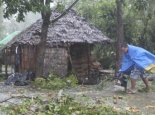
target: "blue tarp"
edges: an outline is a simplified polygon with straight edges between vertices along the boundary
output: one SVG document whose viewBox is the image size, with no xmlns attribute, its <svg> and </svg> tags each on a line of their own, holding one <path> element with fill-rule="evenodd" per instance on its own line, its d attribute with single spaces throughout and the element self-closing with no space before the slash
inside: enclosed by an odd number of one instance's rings
<svg viewBox="0 0 155 115">
<path fill-rule="evenodd" d="M 154 55 L 146 50 L 142 48 L 131 45 L 128 45 L 128 52 L 124 54 L 122 60 L 121 67 L 119 71 L 121 72 L 125 72 L 129 71 L 133 66 L 139 67 L 137 68 L 147 71 L 151 71 L 153 74 L 155 71 L 155 55 Z"/>
</svg>

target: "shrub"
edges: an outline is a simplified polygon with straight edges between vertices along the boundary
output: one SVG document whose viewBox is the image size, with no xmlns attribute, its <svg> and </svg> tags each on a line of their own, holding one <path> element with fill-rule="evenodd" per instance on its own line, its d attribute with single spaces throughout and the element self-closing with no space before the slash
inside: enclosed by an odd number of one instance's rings
<svg viewBox="0 0 155 115">
<path fill-rule="evenodd" d="M 65 78 L 60 78 L 59 76 L 52 74 L 50 74 L 46 79 L 44 78 L 36 78 L 35 83 L 34 81 L 34 85 L 40 88 L 47 89 L 51 89 L 56 90 L 69 87 L 73 87 L 77 85 L 78 81 L 75 75 L 72 74 Z"/>
<path fill-rule="evenodd" d="M 0 74 L 0 82 L 4 81 L 6 78 L 7 77 L 3 74 Z"/>
<path fill-rule="evenodd" d="M 127 115 L 127 113 L 121 113 L 115 110 L 111 107 L 103 105 L 87 105 L 76 102 L 73 98 L 64 95 L 64 96 L 59 99 L 61 100 L 56 100 L 45 102 L 38 98 L 32 101 L 33 100 L 28 100 L 28 99 L 25 101 L 20 105 L 11 105 L 7 107 L 3 107 L 3 111 L 10 115 L 25 114 L 49 115 L 84 115 L 118 115 L 122 114 L 123 115 Z"/>
<path fill-rule="evenodd" d="M 77 86 L 78 82 L 78 80 L 76 76 L 72 74 L 70 75 L 69 76 L 65 78 L 65 80 L 67 84 L 67 86 L 72 87 L 73 87 Z"/>
</svg>

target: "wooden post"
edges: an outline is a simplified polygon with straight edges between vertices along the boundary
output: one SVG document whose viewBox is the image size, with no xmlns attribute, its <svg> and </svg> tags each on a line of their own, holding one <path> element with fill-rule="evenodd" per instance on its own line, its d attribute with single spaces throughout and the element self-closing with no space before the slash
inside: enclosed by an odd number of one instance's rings
<svg viewBox="0 0 155 115">
<path fill-rule="evenodd" d="M 8 75 L 7 68 L 7 50 L 6 48 L 4 52 L 5 64 L 5 73 L 6 79 Z"/>
<path fill-rule="evenodd" d="M 30 45 L 28 45 L 28 54 L 27 52 L 28 60 L 28 71 L 27 69 L 28 72 L 33 70 L 30 70 L 31 66 L 32 67 L 31 63 L 31 59 L 30 61 L 32 54 L 31 50 L 32 52 Z"/>
<path fill-rule="evenodd" d="M 90 51 L 89 44 L 87 44 L 87 52 L 88 50 L 87 54 L 87 58 L 88 62 L 87 61 L 88 65 L 88 78 L 90 75 L 90 60 L 89 55 L 90 57 Z"/>
<path fill-rule="evenodd" d="M 67 48 L 68 58 L 68 73 L 70 74 L 73 70 L 73 66 L 71 54 L 70 48 L 67 44 Z"/>
</svg>

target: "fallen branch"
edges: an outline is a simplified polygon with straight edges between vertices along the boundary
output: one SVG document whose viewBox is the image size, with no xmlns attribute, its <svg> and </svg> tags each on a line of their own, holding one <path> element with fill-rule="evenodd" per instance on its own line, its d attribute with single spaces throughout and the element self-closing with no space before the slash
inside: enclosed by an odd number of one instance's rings
<svg viewBox="0 0 155 115">
<path fill-rule="evenodd" d="M 0 103 L 2 103 L 6 102 L 11 99 L 15 98 L 19 98 L 17 99 L 21 98 L 34 99 L 37 97 L 31 97 L 23 95 L 15 95 L 17 96 L 12 96 L 3 100 L 0 101 Z"/>
<path fill-rule="evenodd" d="M 69 12 L 69 10 L 80 0 L 75 0 L 63 13 L 51 21 L 51 23 L 55 23 L 57 21 Z"/>
</svg>

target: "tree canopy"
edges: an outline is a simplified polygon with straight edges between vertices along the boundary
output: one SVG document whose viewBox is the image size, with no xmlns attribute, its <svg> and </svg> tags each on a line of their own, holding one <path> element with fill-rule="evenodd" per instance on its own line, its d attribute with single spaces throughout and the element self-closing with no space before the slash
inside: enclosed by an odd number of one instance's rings
<svg viewBox="0 0 155 115">
<path fill-rule="evenodd" d="M 123 8 L 123 18 L 124 34 L 124 38 L 127 43 L 137 45 L 149 50 L 150 51 L 154 53 L 155 53 L 155 48 L 153 47 L 155 44 L 155 26 L 154 22 L 155 18 L 155 7 L 154 9 L 155 1 L 153 0 L 122 0 L 123 5 L 122 10 Z M 98 27 L 104 33 L 109 37 L 115 41 L 116 41 L 116 0 L 94 0 L 96 1 L 90 0 L 81 0 L 77 7 L 79 13 L 83 16 L 91 23 Z M 99 58 L 98 59 L 106 65 L 109 65 L 106 63 L 112 62 L 110 66 L 108 67 L 112 67 L 114 64 L 113 52 L 115 48 L 110 47 L 104 48 L 106 46 L 96 46 L 95 52 L 96 52 Z M 105 58 L 107 57 L 112 57 L 110 58 Z"/>
</svg>

